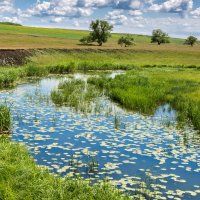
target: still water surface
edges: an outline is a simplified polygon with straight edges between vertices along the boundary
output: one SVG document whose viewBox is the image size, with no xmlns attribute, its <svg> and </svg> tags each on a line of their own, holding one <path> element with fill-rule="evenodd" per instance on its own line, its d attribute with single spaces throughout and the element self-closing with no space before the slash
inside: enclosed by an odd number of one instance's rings
<svg viewBox="0 0 200 200">
<path fill-rule="evenodd" d="M 120 188 L 130 193 L 134 192 L 136 188 L 143 186 L 152 191 L 157 191 L 158 195 L 153 197 L 153 199 L 200 199 L 200 137 L 192 128 L 186 127 L 181 130 L 176 129 L 176 112 L 170 109 L 169 105 L 160 106 L 153 116 L 146 116 L 125 110 L 105 97 L 98 98 L 98 109 L 90 113 L 85 114 L 80 112 L 76 112 L 73 108 L 67 107 L 56 107 L 52 102 L 50 98 L 50 94 L 53 89 L 56 89 L 60 81 L 69 79 L 73 76 L 65 77 L 59 76 L 44 78 L 40 80 L 29 80 L 27 83 L 19 85 L 13 89 L 0 92 L 0 101 L 10 103 L 13 119 L 13 127 L 12 140 L 21 143 L 25 143 L 39 165 L 47 166 L 51 172 L 74 177 L 80 175 L 85 178 L 90 178 L 92 181 L 105 179 L 111 181 Z M 87 80 L 87 76 L 75 73 L 74 78 Z"/>
</svg>

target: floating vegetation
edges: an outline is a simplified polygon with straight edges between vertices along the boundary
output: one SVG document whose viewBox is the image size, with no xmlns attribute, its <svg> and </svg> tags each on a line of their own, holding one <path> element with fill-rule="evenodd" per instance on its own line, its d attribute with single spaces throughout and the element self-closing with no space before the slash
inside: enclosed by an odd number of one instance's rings
<svg viewBox="0 0 200 200">
<path fill-rule="evenodd" d="M 121 190 L 139 199 L 191 199 L 200 200 L 200 185 L 199 181 L 200 165 L 200 136 L 190 126 L 186 126 L 182 129 L 176 129 L 176 112 L 167 106 L 156 108 L 159 111 L 151 116 L 147 116 L 123 109 L 105 96 L 101 96 L 98 100 L 99 108 L 86 114 L 81 112 L 77 112 L 75 108 L 70 106 L 56 106 L 51 100 L 43 101 L 41 97 L 51 95 L 51 91 L 57 88 L 60 81 L 65 83 L 63 77 L 58 78 L 45 78 L 38 82 L 31 82 L 17 86 L 15 89 L 0 92 L 0 101 L 6 98 L 10 102 L 12 102 L 11 112 L 13 117 L 13 131 L 11 137 L 12 140 L 26 145 L 33 156 L 36 162 L 40 165 L 48 167 L 49 171 L 59 175 L 74 178 L 81 176 L 93 184 L 102 181 L 111 183 Z M 169 127 L 161 122 L 163 118 L 162 114 L 166 115 L 168 112 L 174 121 Z M 76 87 L 85 91 L 85 81 L 80 81 Z M 140 84 L 146 84 L 146 80 L 141 79 Z M 66 93 L 70 94 L 70 86 Z M 70 81 L 72 78 L 67 76 Z M 92 104 L 94 100 L 92 95 Z"/>
</svg>

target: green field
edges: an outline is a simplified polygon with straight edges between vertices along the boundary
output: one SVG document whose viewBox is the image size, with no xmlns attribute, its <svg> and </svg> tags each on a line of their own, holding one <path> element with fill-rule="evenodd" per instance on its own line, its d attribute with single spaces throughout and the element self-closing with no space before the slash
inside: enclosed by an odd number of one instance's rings
<svg viewBox="0 0 200 200">
<path fill-rule="evenodd" d="M 80 44 L 79 39 L 88 34 L 88 32 L 86 31 L 59 29 L 47 28 L 39 28 L 19 26 L 0 24 L 0 49 L 30 49 L 43 48 L 47 49 L 51 48 L 58 49 L 78 49 L 70 52 L 64 53 L 53 51 L 49 51 L 38 54 L 33 58 L 31 59 L 35 64 L 42 65 L 51 65 L 66 64 L 72 62 L 78 63 L 83 62 L 91 63 L 95 65 L 99 63 L 131 65 L 141 66 L 146 65 L 169 65 L 173 66 L 182 65 L 189 66 L 193 65 L 198 66 L 200 65 L 200 58 L 199 54 L 200 50 L 200 45 L 198 44 L 193 47 L 187 45 L 183 45 L 184 41 L 183 39 L 170 38 L 171 43 L 162 45 L 152 44 L 150 42 L 150 36 L 138 35 L 134 35 L 136 45 L 128 48 L 122 48 L 117 44 L 118 38 L 122 35 L 118 34 L 112 34 L 112 36 L 107 43 L 100 47 L 95 44 L 91 46 L 85 46 Z M 98 52 L 92 51 L 94 49 L 98 49 Z M 104 51 L 110 49 L 114 51 Z"/>
<path fill-rule="evenodd" d="M 88 34 L 88 31 L 72 30 L 63 29 L 47 28 L 40 28 L 20 26 L 0 24 L 0 48 L 85 48 L 85 46 L 80 46 L 79 39 Z M 135 41 L 137 45 L 131 48 L 138 49 L 144 48 L 147 49 L 157 49 L 157 45 L 150 44 L 150 36 L 138 35 L 134 35 Z M 103 48 L 121 48 L 117 45 L 117 41 L 121 34 L 112 34 L 112 38 L 105 44 Z M 171 44 L 165 46 L 170 49 L 176 49 L 176 45 L 182 45 L 185 41 L 182 39 L 171 38 Z M 89 48 L 98 48 L 93 46 Z M 194 47 L 195 50 L 198 47 Z"/>
</svg>

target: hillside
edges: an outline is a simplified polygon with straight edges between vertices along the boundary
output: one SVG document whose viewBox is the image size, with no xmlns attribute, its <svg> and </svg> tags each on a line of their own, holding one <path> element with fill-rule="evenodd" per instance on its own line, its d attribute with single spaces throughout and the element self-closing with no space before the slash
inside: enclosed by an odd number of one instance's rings
<svg viewBox="0 0 200 200">
<path fill-rule="evenodd" d="M 88 31 L 72 30 L 63 29 L 47 28 L 41 28 L 10 25 L 4 24 L 0 24 L 0 48 L 3 49 L 35 48 L 87 48 L 84 46 L 80 46 L 79 39 L 88 34 Z M 163 47 L 159 47 L 155 44 L 150 44 L 150 36 L 138 35 L 134 35 L 135 40 L 136 42 L 136 46 L 130 48 L 139 49 L 163 49 Z M 117 45 L 117 41 L 121 34 L 112 34 L 112 38 L 110 38 L 109 42 L 105 44 L 102 48 L 121 48 Z M 185 40 L 181 39 L 171 38 L 171 44 L 165 45 L 163 44 L 164 48 L 175 49 L 177 48 L 177 45 L 182 45 Z M 99 46 L 88 46 L 91 48 L 96 48 Z M 188 49 L 187 45 L 182 47 Z M 195 47 L 196 50 L 199 47 Z"/>
<path fill-rule="evenodd" d="M 104 62 L 111 63 L 133 64 L 138 66 L 149 65 L 166 65 L 175 66 L 179 65 L 190 66 L 200 66 L 200 56 L 199 58 L 200 45 L 196 45 L 193 47 L 187 45 L 183 45 L 184 41 L 183 39 L 170 38 L 171 43 L 162 45 L 152 44 L 150 42 L 150 36 L 138 35 L 134 35 L 136 45 L 128 48 L 121 47 L 117 44 L 118 38 L 122 35 L 114 33 L 107 43 L 100 47 L 95 44 L 91 45 L 80 45 L 79 39 L 88 34 L 88 31 L 73 30 L 49 28 L 40 28 L 20 26 L 0 24 L 0 66 L 11 65 L 20 65 L 24 63 L 25 57 L 38 54 L 34 59 L 37 64 L 50 63 L 53 65 L 62 64 L 70 61 L 79 60 L 87 62 Z M 37 49 L 45 49 L 45 53 L 40 54 L 40 50 Z M 23 49 L 24 51 L 18 50 L 20 51 L 14 51 L 12 50 Z M 63 49 L 63 52 L 60 52 L 59 49 Z M 52 49 L 56 51 L 52 54 Z"/>
</svg>

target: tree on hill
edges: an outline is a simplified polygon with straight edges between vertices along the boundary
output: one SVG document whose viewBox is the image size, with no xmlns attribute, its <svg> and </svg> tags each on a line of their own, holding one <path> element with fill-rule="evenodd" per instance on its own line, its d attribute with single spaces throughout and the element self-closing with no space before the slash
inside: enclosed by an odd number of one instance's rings
<svg viewBox="0 0 200 200">
<path fill-rule="evenodd" d="M 129 47 L 127 46 L 135 45 L 133 36 L 129 34 L 128 35 L 120 37 L 118 41 L 118 44 L 121 45 L 122 48 L 124 44 L 124 47 Z"/>
<path fill-rule="evenodd" d="M 185 44 L 193 46 L 195 45 L 196 42 L 197 44 L 198 39 L 197 38 L 193 36 L 189 36 L 185 41 Z"/>
<path fill-rule="evenodd" d="M 155 29 L 157 30 L 153 30 L 151 39 L 151 43 L 158 43 L 158 45 L 161 45 L 163 43 L 169 43 L 170 41 L 169 42 L 169 37 L 167 33 L 164 32 L 160 29 Z"/>
<path fill-rule="evenodd" d="M 113 30 L 113 26 L 111 25 L 106 21 L 100 20 L 95 20 L 97 21 L 92 21 L 90 25 L 91 32 L 90 35 L 81 39 L 80 42 L 85 43 L 96 42 L 101 46 L 108 41 L 108 38 L 111 37 L 111 31 Z"/>
</svg>

